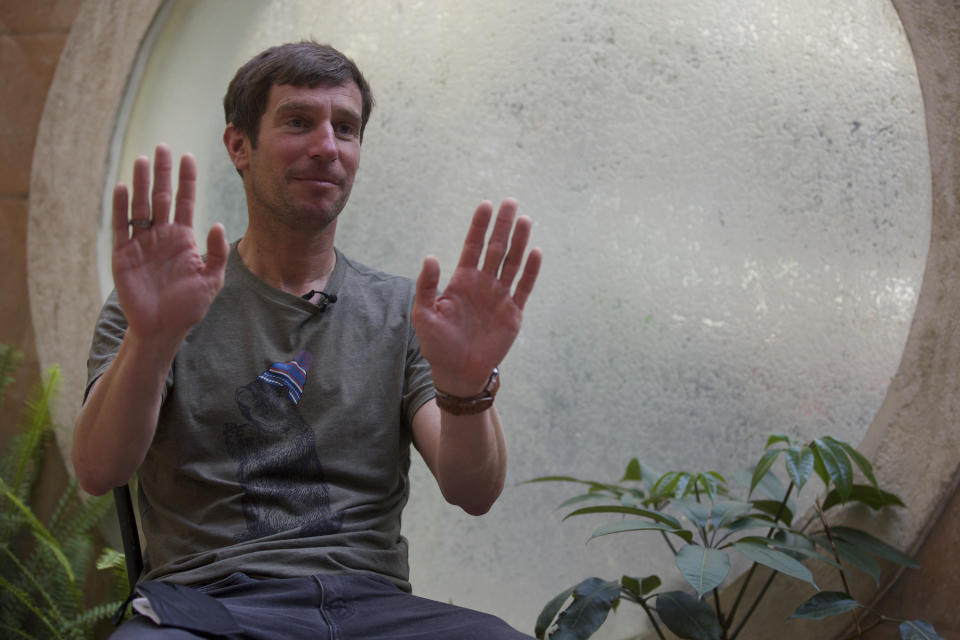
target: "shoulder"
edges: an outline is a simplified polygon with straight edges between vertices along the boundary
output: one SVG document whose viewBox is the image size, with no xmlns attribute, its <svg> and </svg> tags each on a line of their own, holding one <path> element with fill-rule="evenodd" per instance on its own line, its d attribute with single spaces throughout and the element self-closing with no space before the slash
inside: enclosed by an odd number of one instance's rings
<svg viewBox="0 0 960 640">
<path fill-rule="evenodd" d="M 408 277 L 389 273 L 373 268 L 349 258 L 338 252 L 338 260 L 342 260 L 344 264 L 344 285 L 360 285 L 366 287 L 403 292 L 413 291 L 415 281 Z"/>
</svg>

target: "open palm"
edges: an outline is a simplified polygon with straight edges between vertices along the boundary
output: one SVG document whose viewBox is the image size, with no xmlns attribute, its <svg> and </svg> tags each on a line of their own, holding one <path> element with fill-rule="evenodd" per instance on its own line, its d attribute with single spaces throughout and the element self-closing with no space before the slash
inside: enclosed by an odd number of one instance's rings
<svg viewBox="0 0 960 640">
<path fill-rule="evenodd" d="M 521 216 L 513 226 L 518 203 L 508 198 L 501 205 L 488 242 L 482 266 L 480 260 L 484 250 L 484 238 L 492 216 L 492 205 L 487 202 L 481 204 L 474 214 L 457 267 L 441 295 L 437 296 L 440 271 L 436 257 L 427 257 L 418 280 L 413 320 L 423 354 L 431 366 L 436 387 L 456 396 L 472 396 L 482 390 L 493 368 L 499 365 L 518 335 L 522 320 L 522 311 L 535 283 L 543 257 L 539 249 L 532 249 L 524 265 L 523 260 L 531 230 L 531 220 Z M 523 271 L 512 294 L 513 284 L 522 264 Z"/>
<path fill-rule="evenodd" d="M 190 328 L 201 320 L 222 286 L 228 250 L 223 227 L 215 224 L 208 236 L 206 262 L 200 255 L 193 236 L 193 215 L 197 166 L 191 155 L 185 155 L 181 160 L 174 216 L 172 222 L 169 215 L 172 202 L 171 177 L 172 160 L 169 148 L 161 144 L 156 151 L 154 166 L 154 186 L 149 198 L 150 164 L 147 158 L 138 158 L 134 164 L 133 198 L 129 208 L 127 188 L 118 184 L 113 195 L 114 248 L 112 266 L 119 300 L 131 331 L 155 339 L 181 340 Z"/>
</svg>

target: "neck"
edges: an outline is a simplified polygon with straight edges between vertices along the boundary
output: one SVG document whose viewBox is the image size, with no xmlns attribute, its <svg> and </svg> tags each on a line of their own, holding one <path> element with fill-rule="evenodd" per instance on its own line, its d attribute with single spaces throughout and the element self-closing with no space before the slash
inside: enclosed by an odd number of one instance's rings
<svg viewBox="0 0 960 640">
<path fill-rule="evenodd" d="M 322 232 L 313 237 L 290 234 L 267 234 L 260 232 L 251 225 L 245 233 L 238 246 L 238 252 L 246 267 L 255 275 L 268 284 L 286 292 L 299 296 L 311 290 L 323 291 L 336 264 L 336 255 L 333 242 L 336 220 Z"/>
</svg>

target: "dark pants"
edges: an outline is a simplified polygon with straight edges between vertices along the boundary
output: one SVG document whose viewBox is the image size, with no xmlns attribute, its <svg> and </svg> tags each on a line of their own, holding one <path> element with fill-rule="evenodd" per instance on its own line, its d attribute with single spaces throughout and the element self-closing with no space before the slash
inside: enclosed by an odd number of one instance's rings
<svg viewBox="0 0 960 640">
<path fill-rule="evenodd" d="M 530 636 L 519 633 L 494 616 L 408 594 L 382 578 L 352 575 L 323 575 L 303 578 L 253 579 L 239 573 L 205 587 L 193 588 L 154 582 L 143 583 L 140 588 L 163 623 L 159 626 L 143 615 L 136 615 L 113 634 L 112 640 L 166 640 L 203 638 L 283 640 L 315 639 L 322 640 L 529 640 Z"/>
</svg>

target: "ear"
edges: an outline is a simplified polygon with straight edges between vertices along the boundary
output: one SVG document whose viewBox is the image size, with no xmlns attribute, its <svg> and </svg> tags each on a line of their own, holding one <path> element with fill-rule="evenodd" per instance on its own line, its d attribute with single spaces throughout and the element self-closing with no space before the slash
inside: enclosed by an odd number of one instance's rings
<svg viewBox="0 0 960 640">
<path fill-rule="evenodd" d="M 227 151 L 236 169 L 241 172 L 249 167 L 250 151 L 250 142 L 248 136 L 234 127 L 233 123 L 228 123 L 223 135 L 223 141 Z"/>
</svg>

